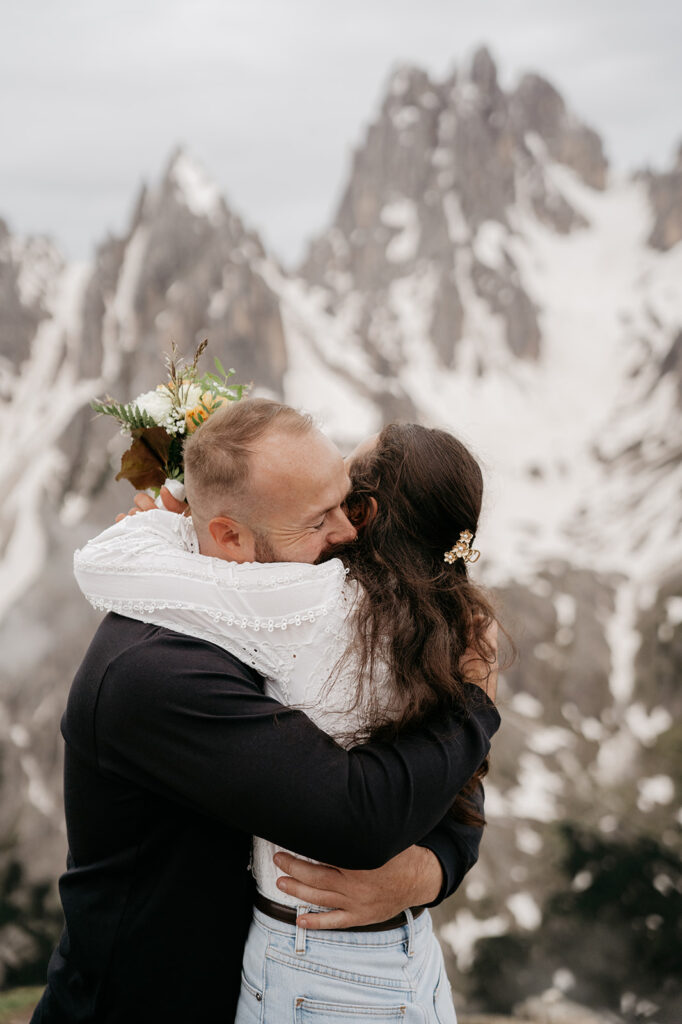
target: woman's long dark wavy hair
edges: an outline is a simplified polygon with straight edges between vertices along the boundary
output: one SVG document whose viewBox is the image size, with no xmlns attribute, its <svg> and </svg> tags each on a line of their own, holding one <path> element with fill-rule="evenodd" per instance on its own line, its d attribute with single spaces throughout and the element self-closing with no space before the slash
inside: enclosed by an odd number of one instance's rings
<svg viewBox="0 0 682 1024">
<path fill-rule="evenodd" d="M 450 565 L 443 559 L 465 529 L 476 535 L 482 502 L 483 482 L 480 467 L 466 447 L 448 432 L 412 424 L 392 424 L 381 430 L 374 449 L 355 458 L 349 470 L 353 487 L 348 502 L 348 517 L 360 527 L 357 541 L 345 549 L 344 560 L 363 589 L 355 610 L 353 657 L 359 657 L 360 669 L 356 705 L 362 700 L 369 713 L 369 730 L 374 738 L 388 739 L 444 707 L 460 707 L 463 719 L 480 693 L 468 688 L 459 663 L 468 647 L 492 667 L 496 654 L 484 635 L 495 617 L 492 606 L 480 587 L 469 579 L 466 563 L 460 558 Z M 453 803 L 452 813 L 463 823 L 481 826 L 484 822 L 471 798 L 479 779 L 488 772 L 487 758 Z M 387 715 L 385 682 L 387 666 L 392 684 Z"/>
</svg>

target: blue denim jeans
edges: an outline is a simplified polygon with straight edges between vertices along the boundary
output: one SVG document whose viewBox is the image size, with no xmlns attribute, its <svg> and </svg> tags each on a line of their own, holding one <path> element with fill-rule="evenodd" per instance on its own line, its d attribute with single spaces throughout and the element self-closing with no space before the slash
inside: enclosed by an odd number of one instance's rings
<svg viewBox="0 0 682 1024">
<path fill-rule="evenodd" d="M 456 1016 L 440 948 L 433 933 L 430 915 L 426 910 L 416 920 L 406 911 L 406 924 L 391 930 L 370 932 L 307 930 L 277 921 L 255 910 L 244 955 L 241 991 L 235 1024 L 359 1024 L 366 1020 L 378 1024 L 456 1024 Z"/>
</svg>

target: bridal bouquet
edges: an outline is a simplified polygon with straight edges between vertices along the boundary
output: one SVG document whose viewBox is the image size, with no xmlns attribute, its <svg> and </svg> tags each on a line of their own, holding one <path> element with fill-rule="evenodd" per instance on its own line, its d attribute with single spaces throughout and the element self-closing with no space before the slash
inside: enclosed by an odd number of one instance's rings
<svg viewBox="0 0 682 1024">
<path fill-rule="evenodd" d="M 228 402 L 240 400 L 248 390 L 248 385 L 229 384 L 235 370 L 225 370 L 219 359 L 215 359 L 216 373 L 199 374 L 198 363 L 207 345 L 206 339 L 199 345 L 191 365 L 178 358 L 175 344 L 166 360 L 168 379 L 154 390 L 143 393 L 125 406 L 108 397 L 103 402 L 93 401 L 90 406 L 98 413 L 114 417 L 120 424 L 123 432 L 132 438 L 132 446 L 122 455 L 121 468 L 115 479 L 127 479 L 136 489 L 146 490 L 157 497 L 162 485 L 171 485 L 171 490 L 179 499 L 184 496 L 182 487 L 184 483 L 183 438 L 191 434 L 214 412 Z"/>
</svg>

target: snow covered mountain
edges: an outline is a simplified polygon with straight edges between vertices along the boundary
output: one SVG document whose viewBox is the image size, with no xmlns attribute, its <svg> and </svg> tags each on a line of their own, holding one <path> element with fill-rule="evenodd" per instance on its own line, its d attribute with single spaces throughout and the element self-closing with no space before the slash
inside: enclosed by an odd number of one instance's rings
<svg viewBox="0 0 682 1024">
<path fill-rule="evenodd" d="M 588 1005 L 611 1006 L 630 1020 L 679 1012 L 681 993 L 660 955 L 680 919 L 682 560 L 682 156 L 669 172 L 619 180 L 610 174 L 599 137 L 575 117 L 547 80 L 527 74 L 512 92 L 501 89 L 491 55 L 481 49 L 466 66 L 439 83 L 415 67 L 397 71 L 355 157 L 337 214 L 295 273 L 284 269 L 226 203 L 208 177 L 182 149 L 173 154 L 160 181 L 141 193 L 126 238 L 108 238 L 90 265 L 70 266 L 43 240 L 20 241 L 0 222 L 0 432 L 5 499 L 0 516 L 0 633 L 3 655 L 0 727 L 2 774 L 0 888 L 11 911 L 0 926 L 0 959 L 10 980 L 27 978 L 49 945 L 53 894 L 47 886 L 63 859 L 57 724 L 71 677 L 97 621 L 70 582 L 71 551 L 126 506 L 128 495 L 112 478 L 120 440 L 86 408 L 89 398 L 107 392 L 127 400 L 157 381 L 171 337 L 187 352 L 202 337 L 239 378 L 314 412 L 341 445 L 349 446 L 390 418 L 408 418 L 447 427 L 472 446 L 488 470 L 488 510 L 478 540 L 482 580 L 495 587 L 521 654 L 499 687 L 504 719 L 487 788 L 489 831 L 481 864 L 460 893 L 436 915 L 452 960 L 454 986 L 484 1010 L 505 1010 L 529 994 L 554 989 Z M 595 927 L 604 946 L 618 942 L 618 964 L 586 936 Z M 606 898 L 617 876 L 623 903 Z"/>
</svg>

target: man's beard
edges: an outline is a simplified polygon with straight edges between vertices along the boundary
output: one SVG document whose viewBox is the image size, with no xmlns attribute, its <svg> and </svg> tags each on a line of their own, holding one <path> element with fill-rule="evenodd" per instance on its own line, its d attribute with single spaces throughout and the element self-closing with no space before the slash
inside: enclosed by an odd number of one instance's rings
<svg viewBox="0 0 682 1024">
<path fill-rule="evenodd" d="M 266 533 L 253 530 L 254 544 L 254 559 L 260 563 L 273 563 L 289 561 L 290 559 L 279 554 L 275 549 Z M 321 552 L 314 564 L 321 564 L 333 558 L 347 558 L 352 548 L 352 542 L 335 545 L 331 545 Z"/>
<path fill-rule="evenodd" d="M 353 542 L 343 542 L 345 543 L 331 545 L 325 548 L 316 559 L 314 564 L 321 564 L 333 558 L 338 558 L 345 562 L 347 561 L 353 550 Z"/>
<path fill-rule="evenodd" d="M 275 551 L 271 543 L 267 534 L 253 531 L 254 541 L 254 554 L 256 562 L 265 563 L 271 563 L 285 561 L 286 559 L 281 558 Z"/>
</svg>

